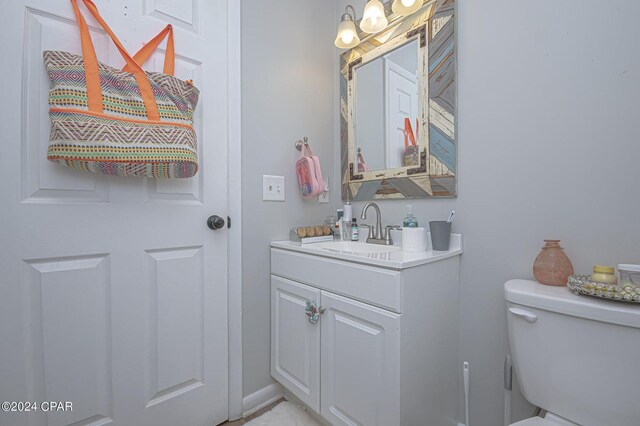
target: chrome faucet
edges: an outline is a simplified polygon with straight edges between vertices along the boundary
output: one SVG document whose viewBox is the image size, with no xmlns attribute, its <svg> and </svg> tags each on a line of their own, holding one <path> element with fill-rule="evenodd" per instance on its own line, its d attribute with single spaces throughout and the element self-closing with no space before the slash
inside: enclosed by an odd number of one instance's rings
<svg viewBox="0 0 640 426">
<path fill-rule="evenodd" d="M 386 245 L 391 245 L 394 243 L 391 239 L 389 230 L 382 227 L 381 213 L 378 205 L 374 202 L 368 202 L 363 208 L 361 215 L 362 220 L 367 220 L 367 211 L 369 207 L 373 207 L 376 212 L 376 223 L 375 227 L 369 226 L 369 235 L 366 242 L 368 243 Z"/>
</svg>

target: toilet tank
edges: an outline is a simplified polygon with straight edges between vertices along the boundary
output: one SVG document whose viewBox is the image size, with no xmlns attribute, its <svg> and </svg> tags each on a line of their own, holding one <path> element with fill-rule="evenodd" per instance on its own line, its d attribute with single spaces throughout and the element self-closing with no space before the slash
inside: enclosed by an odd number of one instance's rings
<svg viewBox="0 0 640 426">
<path fill-rule="evenodd" d="M 640 426 L 640 306 L 575 295 L 568 288 L 548 286 L 527 280 L 512 280 L 505 283 L 505 297 L 507 301 L 508 330 L 515 374 L 523 394 L 528 401 L 552 413 L 584 426 Z"/>
</svg>

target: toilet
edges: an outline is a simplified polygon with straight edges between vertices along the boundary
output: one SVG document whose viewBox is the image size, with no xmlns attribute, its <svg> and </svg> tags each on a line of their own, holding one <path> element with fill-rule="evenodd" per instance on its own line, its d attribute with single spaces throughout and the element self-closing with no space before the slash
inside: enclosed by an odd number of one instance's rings
<svg viewBox="0 0 640 426">
<path fill-rule="evenodd" d="M 507 303 L 508 329 L 514 369 L 522 393 L 527 400 L 547 412 L 544 418 L 535 417 L 512 424 L 519 426 L 581 425 L 586 426 L 639 426 L 640 420 L 640 305 L 610 301 L 572 294 L 566 287 L 554 287 L 527 280 L 512 280 L 505 283 L 504 290 Z"/>
</svg>

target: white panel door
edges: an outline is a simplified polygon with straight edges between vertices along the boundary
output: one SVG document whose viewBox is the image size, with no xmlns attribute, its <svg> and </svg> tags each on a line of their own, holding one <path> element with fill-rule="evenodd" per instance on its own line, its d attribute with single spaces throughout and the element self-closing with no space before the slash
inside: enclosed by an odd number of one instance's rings
<svg viewBox="0 0 640 426">
<path fill-rule="evenodd" d="M 419 113 L 418 104 L 418 85 L 417 76 L 389 59 L 385 59 L 386 107 L 386 168 L 395 168 L 404 166 L 405 139 L 404 134 L 405 118 L 409 118 L 417 141 L 418 137 L 416 130 L 416 119 Z"/>
<path fill-rule="evenodd" d="M 322 316 L 321 359 L 322 372 L 321 387 L 321 415 L 334 425 L 389 426 L 398 425 L 400 417 L 400 315 L 367 305 L 347 298 L 322 291 L 322 307 L 327 309 Z"/>
<path fill-rule="evenodd" d="M 46 160 L 49 126 L 47 95 L 49 85 L 42 58 L 42 50 L 64 50 L 81 54 L 78 31 L 70 0 L 14 0 L 1 2 L 0 48 L 3 61 L 0 149 L 0 343 L 0 401 L 70 401 L 73 411 L 17 413 L 0 412 L 0 425 L 108 425 L 135 426 L 214 425 L 227 419 L 228 396 L 227 267 L 227 228 L 214 232 L 205 226 L 209 215 L 227 216 L 227 125 L 226 0 L 94 0 L 100 12 L 132 54 L 170 22 L 175 25 L 176 77 L 192 80 L 202 92 L 194 120 L 200 143 L 201 167 L 195 178 L 180 180 L 105 177 L 66 168 Z M 108 37 L 86 12 L 99 60 L 113 66 L 122 67 L 123 61 Z M 143 66 L 147 69 L 162 70 L 162 49 Z"/>
<path fill-rule="evenodd" d="M 305 311 L 307 301 L 315 302 L 319 307 L 320 301 L 320 290 L 272 275 L 271 284 L 271 375 L 306 404 L 319 413 L 320 404 L 320 320 L 313 325 L 307 317 Z"/>
</svg>

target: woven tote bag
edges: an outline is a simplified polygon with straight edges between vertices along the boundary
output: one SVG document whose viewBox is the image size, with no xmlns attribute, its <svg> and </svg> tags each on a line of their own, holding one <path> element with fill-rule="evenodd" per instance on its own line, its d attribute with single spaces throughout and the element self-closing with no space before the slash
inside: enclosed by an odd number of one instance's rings
<svg viewBox="0 0 640 426">
<path fill-rule="evenodd" d="M 50 80 L 49 100 L 51 127 L 48 154 L 49 160 L 66 166 L 100 174 L 126 176 L 143 176 L 159 178 L 188 178 L 194 176 L 198 170 L 197 139 L 193 126 L 193 114 L 198 101 L 199 92 L 190 81 L 183 81 L 174 77 L 174 50 L 173 31 L 170 24 L 135 55 L 131 57 L 101 16 L 92 0 L 82 0 L 87 9 L 110 37 L 127 64 L 121 71 L 98 62 L 87 24 L 78 7 L 77 0 L 71 0 L 80 31 L 82 56 L 60 51 L 43 51 L 44 61 Z M 142 71 L 141 65 L 168 35 L 163 73 Z"/>
</svg>

